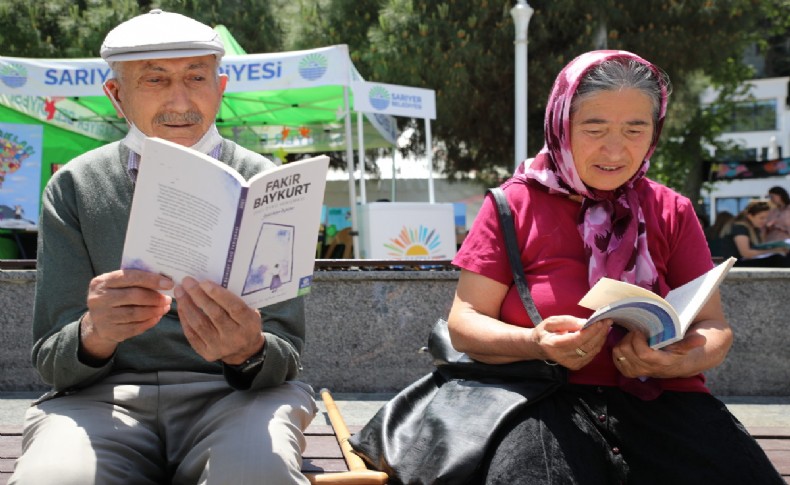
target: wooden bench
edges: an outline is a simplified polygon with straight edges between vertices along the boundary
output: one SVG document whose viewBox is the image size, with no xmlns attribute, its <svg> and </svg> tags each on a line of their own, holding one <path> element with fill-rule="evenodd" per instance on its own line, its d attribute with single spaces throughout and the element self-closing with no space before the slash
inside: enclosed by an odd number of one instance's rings
<svg viewBox="0 0 790 485">
<path fill-rule="evenodd" d="M 330 425 L 311 425 L 307 430 L 307 446 L 303 458 L 302 470 L 307 474 L 334 474 L 350 471 L 337 442 L 334 431 Z M 7 427 L 0 427 L 0 485 L 6 485 L 13 470 L 15 459 L 20 455 L 22 446 L 22 427 Z M 352 428 L 353 432 L 357 431 L 359 427 Z"/>
<path fill-rule="evenodd" d="M 328 391 L 324 389 L 320 393 L 332 425 L 320 424 L 311 424 L 306 431 L 306 448 L 303 454 L 302 470 L 312 484 L 375 485 L 384 485 L 388 479 L 385 473 L 367 470 L 361 459 L 352 453 L 347 441 L 352 432 L 358 431 L 362 426 L 347 427 L 334 401 Z M 0 426 L 0 485 L 6 485 L 13 471 L 15 460 L 20 456 L 22 449 L 22 426 Z"/>
<path fill-rule="evenodd" d="M 371 482 L 363 482 L 352 479 L 345 480 L 341 474 L 350 471 L 331 425 L 311 425 L 307 430 L 307 447 L 303 457 L 303 471 L 311 476 L 314 483 L 343 483 L 351 485 Z M 749 429 L 788 484 L 790 484 L 790 427 L 757 427 Z M 15 460 L 21 452 L 21 426 L 15 427 L 0 427 L 0 485 L 6 485 L 12 472 Z M 359 427 L 349 427 L 349 431 L 354 432 L 358 431 Z M 331 480 L 333 474 L 341 480 Z"/>
</svg>

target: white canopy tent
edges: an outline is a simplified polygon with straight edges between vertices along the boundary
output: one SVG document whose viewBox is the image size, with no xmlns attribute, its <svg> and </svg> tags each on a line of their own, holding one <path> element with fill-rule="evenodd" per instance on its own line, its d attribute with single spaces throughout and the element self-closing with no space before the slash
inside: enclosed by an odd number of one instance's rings
<svg viewBox="0 0 790 485">
<path fill-rule="evenodd" d="M 309 50 L 267 54 L 225 55 L 219 69 L 230 78 L 217 121 L 222 134 L 260 153 L 272 153 L 280 147 L 290 152 L 337 151 L 346 145 L 342 121 L 354 99 L 344 95 L 353 80 L 361 79 L 350 59 L 347 46 L 339 45 Z M 103 59 L 35 59 L 0 57 L 0 104 L 46 122 L 95 138 L 109 141 L 121 138 L 126 131 L 125 121 L 118 119 L 110 102 L 103 94 L 102 85 L 112 74 Z M 364 118 L 368 146 L 391 147 L 397 137 L 395 122 L 391 117 L 371 115 Z"/>
</svg>

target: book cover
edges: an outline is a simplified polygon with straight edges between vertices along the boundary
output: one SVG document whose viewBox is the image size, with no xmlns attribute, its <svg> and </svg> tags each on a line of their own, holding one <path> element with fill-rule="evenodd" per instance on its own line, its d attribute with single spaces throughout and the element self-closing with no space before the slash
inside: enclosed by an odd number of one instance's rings
<svg viewBox="0 0 790 485">
<path fill-rule="evenodd" d="M 604 277 L 595 284 L 578 304 L 595 311 L 584 326 L 590 325 L 602 319 L 611 318 L 616 323 L 629 329 L 643 332 L 652 348 L 658 349 L 682 339 L 684 335 L 696 316 L 723 280 L 736 260 L 729 258 L 706 273 L 683 285 L 670 291 L 665 298 L 638 286 Z"/>
<path fill-rule="evenodd" d="M 165 140 L 151 138 L 145 140 L 122 258 L 122 267 L 141 269 L 166 275 L 179 284 L 187 275 L 200 280 L 210 279 L 237 294 L 250 306 L 261 307 L 305 294 L 311 287 L 329 157 L 320 156 L 290 163 L 255 175 L 247 181 L 229 166 L 209 156 Z"/>
<path fill-rule="evenodd" d="M 753 249 L 779 249 L 790 248 L 790 239 L 783 239 L 785 240 L 771 241 L 753 245 Z"/>
</svg>

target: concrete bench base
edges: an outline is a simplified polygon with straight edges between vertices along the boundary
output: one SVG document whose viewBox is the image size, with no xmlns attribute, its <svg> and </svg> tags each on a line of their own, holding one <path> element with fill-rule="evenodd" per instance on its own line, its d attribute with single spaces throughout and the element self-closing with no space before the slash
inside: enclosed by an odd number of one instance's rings
<svg viewBox="0 0 790 485">
<path fill-rule="evenodd" d="M 396 392 L 433 369 L 429 355 L 418 352 L 425 344 L 435 319 L 448 314 L 458 277 L 458 271 L 316 271 L 312 292 L 305 297 L 307 321 L 307 339 L 303 359 L 304 370 L 300 378 L 317 389 L 325 387 L 337 392 Z M 710 390 L 718 396 L 790 396 L 790 270 L 774 270 L 736 268 L 731 271 L 721 288 L 725 312 L 734 331 L 735 341 L 727 360 L 721 366 L 706 373 Z M 30 365 L 32 309 L 36 272 L 29 270 L 0 271 L 0 364 L 0 391 L 16 391 L 45 389 Z"/>
</svg>

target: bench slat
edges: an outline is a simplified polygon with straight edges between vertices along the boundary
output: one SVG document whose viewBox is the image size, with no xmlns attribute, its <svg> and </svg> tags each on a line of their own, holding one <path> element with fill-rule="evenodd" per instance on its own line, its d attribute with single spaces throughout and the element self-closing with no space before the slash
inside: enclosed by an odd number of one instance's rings
<svg viewBox="0 0 790 485">
<path fill-rule="evenodd" d="M 0 458 L 0 477 L 2 477 L 2 474 L 6 474 L 10 475 L 13 471 L 15 459 Z M 0 479 L 0 483 L 3 483 Z"/>
<path fill-rule="evenodd" d="M 344 459 L 314 458 L 304 458 L 302 466 L 302 472 L 306 473 L 333 472 L 345 472 L 349 470 Z"/>
<path fill-rule="evenodd" d="M 779 472 L 786 480 L 790 477 L 790 453 L 785 452 L 768 450 L 766 454 L 774 466 Z"/>
<path fill-rule="evenodd" d="M 316 458 L 338 458 L 343 459 L 343 455 L 335 436 L 315 435 L 308 435 L 306 448 L 303 457 Z"/>
<path fill-rule="evenodd" d="M 349 471 L 330 426 L 321 424 L 311 424 L 306 431 L 307 447 L 303 456 L 303 471 L 309 473 L 328 473 Z M 750 432 L 788 484 L 790 484 L 790 427 L 755 427 L 749 428 Z M 21 452 L 22 426 L 0 426 L 0 485 L 6 485 L 13 470 L 15 460 Z M 359 432 L 360 426 L 349 426 L 349 432 Z"/>
<path fill-rule="evenodd" d="M 766 451 L 774 451 L 778 452 L 785 451 L 790 455 L 790 439 L 777 439 L 773 438 L 767 439 L 758 438 L 757 441 L 761 448 Z"/>
</svg>

